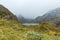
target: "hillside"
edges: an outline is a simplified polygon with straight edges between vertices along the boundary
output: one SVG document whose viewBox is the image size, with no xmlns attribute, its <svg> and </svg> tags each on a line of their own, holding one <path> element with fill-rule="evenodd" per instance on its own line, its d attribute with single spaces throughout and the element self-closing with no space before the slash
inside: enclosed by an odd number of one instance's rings
<svg viewBox="0 0 60 40">
<path fill-rule="evenodd" d="M 18 21 L 16 16 L 5 7 L 2 5 L 0 5 L 0 19 L 3 19 L 13 21 Z"/>
<path fill-rule="evenodd" d="M 44 22 L 42 21 L 46 22 L 55 20 L 59 21 L 60 17 L 60 8 L 57 8 L 52 10 L 50 11 L 49 11 L 45 14 L 42 16 L 36 17 L 36 19 L 35 20 L 39 22 L 37 23 L 42 22 Z M 55 22 L 56 22 L 57 21 L 55 21 Z"/>
<path fill-rule="evenodd" d="M 20 15 L 16 16 L 18 17 L 18 21 L 21 23 L 35 23 L 34 19 L 32 19 L 24 18 L 24 17 Z"/>
<path fill-rule="evenodd" d="M 6 8 L 4 6 L 0 5 L 0 40 L 60 40 L 60 28 L 56 27 L 55 26 L 50 24 L 50 23 L 43 22 L 38 25 L 32 26 L 34 25 L 28 26 L 24 26 L 20 23 L 16 21 L 18 21 L 17 17 L 13 14 Z M 37 19 L 38 21 L 39 16 Z M 20 19 L 19 20 L 20 22 Z M 30 22 L 30 21 L 29 20 L 29 22 Z M 52 22 L 51 21 L 51 23 L 52 23 Z M 59 24 L 59 23 L 58 22 L 58 24 Z"/>
<path fill-rule="evenodd" d="M 34 19 L 24 18 L 23 16 L 19 15 L 17 17 L 19 22 L 22 23 L 39 23 L 41 21 L 39 19 L 41 18 L 37 19 L 39 18 Z"/>
<path fill-rule="evenodd" d="M 49 21 L 60 17 L 60 8 L 57 8 L 48 12 L 44 15 L 43 16 L 43 20 L 45 21 Z"/>
<path fill-rule="evenodd" d="M 27 22 L 28 23 L 39 23 L 43 21 L 47 22 L 50 21 L 55 20 L 53 19 L 59 18 L 60 20 L 60 8 L 55 8 L 57 9 L 54 9 L 50 11 L 49 11 L 42 16 L 39 16 L 34 19 L 27 19 L 22 16 L 21 18 L 19 15 L 18 19 L 22 20 L 23 23 Z"/>
</svg>

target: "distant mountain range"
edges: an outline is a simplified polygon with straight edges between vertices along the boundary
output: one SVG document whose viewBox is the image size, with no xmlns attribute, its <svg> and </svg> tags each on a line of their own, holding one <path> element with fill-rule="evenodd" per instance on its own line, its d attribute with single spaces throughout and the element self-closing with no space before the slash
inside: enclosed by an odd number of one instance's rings
<svg viewBox="0 0 60 40">
<path fill-rule="evenodd" d="M 23 23 L 27 22 L 28 23 L 39 23 L 43 21 L 45 22 L 52 21 L 56 19 L 57 21 L 57 18 L 60 19 L 60 8 L 56 8 L 56 9 L 49 11 L 45 14 L 43 16 L 39 16 L 34 19 L 27 19 L 22 16 L 20 18 L 20 16 L 17 18 Z M 22 20 L 23 21 L 21 21 L 21 20 Z"/>
<path fill-rule="evenodd" d="M 51 24 L 56 26 L 60 26 L 60 8 L 57 8 L 48 12 L 42 16 L 41 17 L 37 17 L 37 21 L 42 22 L 47 22 Z"/>
<path fill-rule="evenodd" d="M 57 8 L 53 10 L 48 12 L 42 16 L 42 21 L 49 21 L 53 20 L 57 18 L 60 18 L 60 8 Z"/>
<path fill-rule="evenodd" d="M 27 19 L 20 15 L 16 17 L 16 15 L 15 15 L 11 12 L 5 7 L 2 5 L 0 5 L 0 19 L 3 19 L 13 21 L 18 21 L 18 20 L 22 23 L 38 23 L 45 22 L 49 22 L 54 24 L 55 22 L 55 25 L 60 25 L 60 8 L 57 8 L 53 10 L 49 11 L 45 14 L 43 16 L 39 16 L 34 19 Z M 17 17 L 18 17 L 18 18 L 17 19 Z"/>
<path fill-rule="evenodd" d="M 34 23 L 33 20 L 34 19 L 29 19 L 22 17 L 24 16 L 19 16 L 18 19 L 20 22 L 21 23 Z"/>
</svg>

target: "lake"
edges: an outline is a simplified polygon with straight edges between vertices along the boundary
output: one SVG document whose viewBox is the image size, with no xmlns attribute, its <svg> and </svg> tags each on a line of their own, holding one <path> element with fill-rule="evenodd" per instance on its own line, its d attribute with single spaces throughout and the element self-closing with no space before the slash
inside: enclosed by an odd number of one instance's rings
<svg viewBox="0 0 60 40">
<path fill-rule="evenodd" d="M 23 23 L 22 25 L 30 26 L 31 25 L 39 25 L 39 23 Z"/>
</svg>

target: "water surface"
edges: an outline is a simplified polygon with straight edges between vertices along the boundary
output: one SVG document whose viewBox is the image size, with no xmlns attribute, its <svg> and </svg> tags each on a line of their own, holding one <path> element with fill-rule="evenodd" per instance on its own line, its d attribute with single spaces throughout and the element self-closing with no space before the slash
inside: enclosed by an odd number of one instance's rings
<svg viewBox="0 0 60 40">
<path fill-rule="evenodd" d="M 25 26 L 34 25 L 39 25 L 39 23 L 24 23 L 21 25 L 27 25 Z"/>
</svg>

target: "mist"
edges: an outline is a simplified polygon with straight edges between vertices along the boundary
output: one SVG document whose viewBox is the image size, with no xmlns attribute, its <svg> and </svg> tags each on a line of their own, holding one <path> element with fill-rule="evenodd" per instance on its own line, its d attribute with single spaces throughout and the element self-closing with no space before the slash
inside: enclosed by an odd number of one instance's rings
<svg viewBox="0 0 60 40">
<path fill-rule="evenodd" d="M 4 6 L 10 10 L 10 11 L 16 15 L 21 15 L 25 17 L 26 18 L 34 18 L 38 16 L 42 16 L 43 15 L 49 11 L 55 9 L 56 8 L 60 8 L 60 0 L 0 0 L 0 4 L 4 5 Z"/>
</svg>

